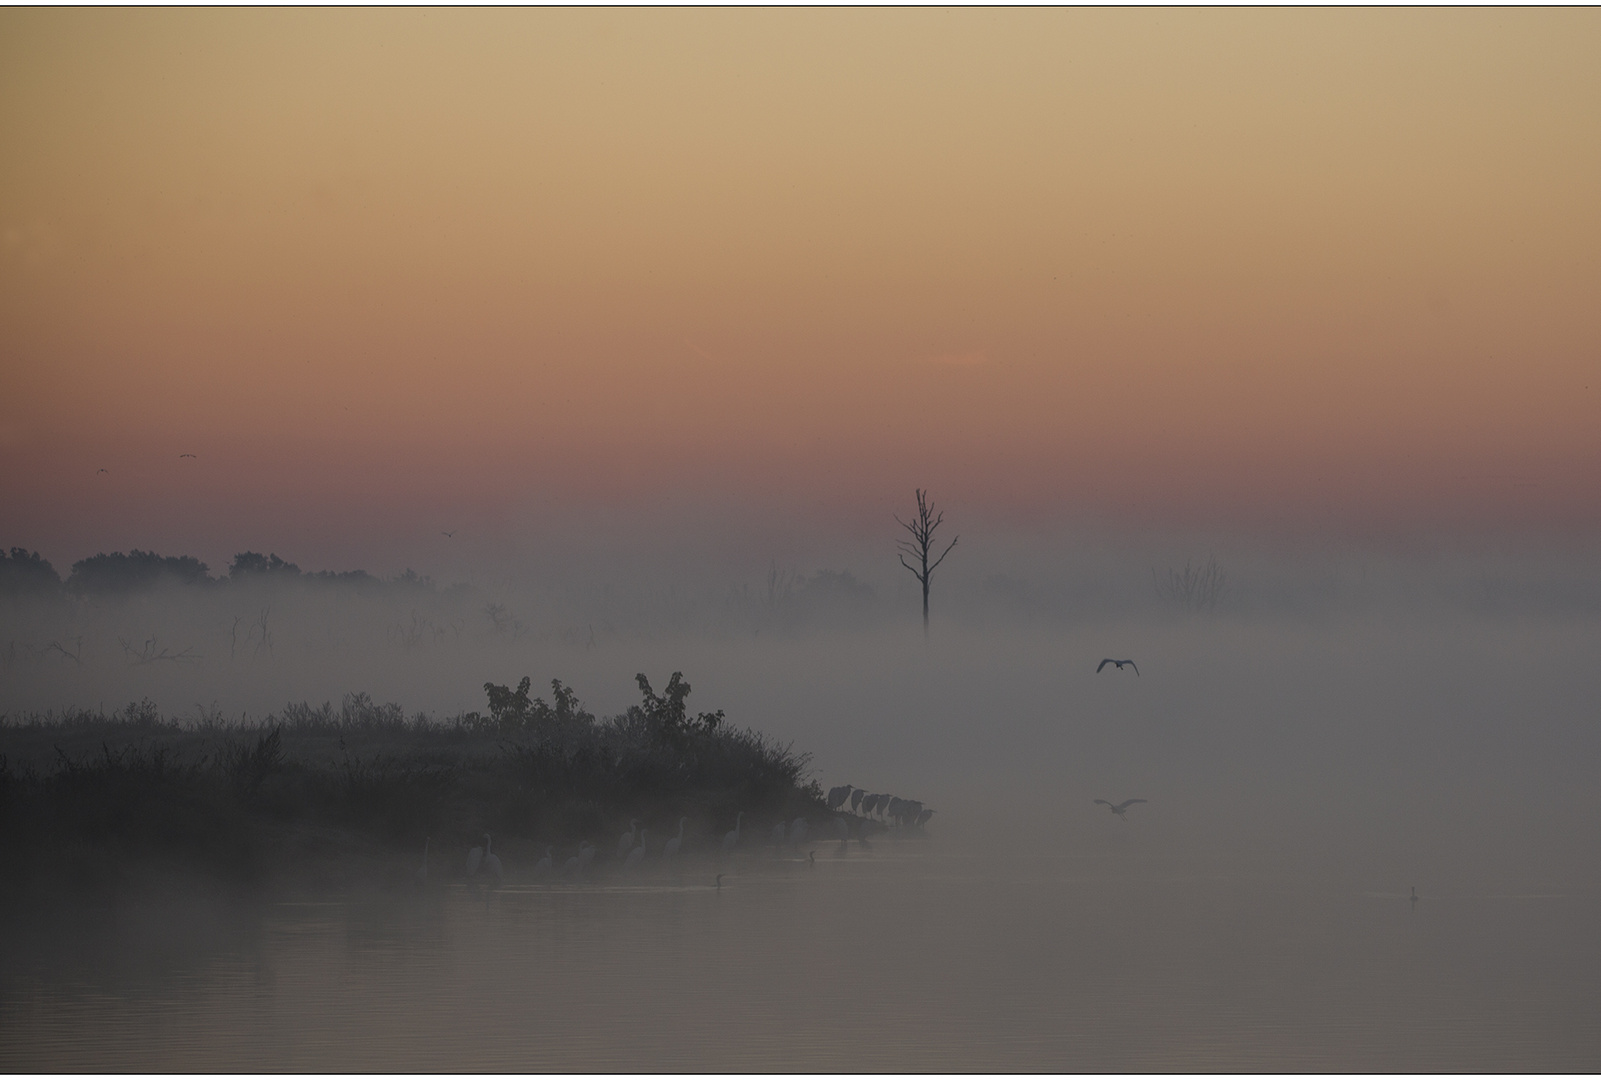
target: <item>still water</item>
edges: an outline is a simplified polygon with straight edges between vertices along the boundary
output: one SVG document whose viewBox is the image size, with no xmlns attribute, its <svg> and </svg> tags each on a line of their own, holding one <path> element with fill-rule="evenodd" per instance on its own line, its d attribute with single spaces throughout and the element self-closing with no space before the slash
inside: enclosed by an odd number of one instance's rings
<svg viewBox="0 0 1601 1080">
<path fill-rule="evenodd" d="M 1601 896 L 1594 891 L 1459 890 L 1408 901 L 1410 883 L 1336 882 L 1139 856 L 991 855 L 932 841 L 817 847 L 816 862 L 753 853 L 725 867 L 706 862 L 591 883 L 536 886 L 513 876 L 495 892 L 446 883 L 423 891 L 306 896 L 228 911 L 183 903 L 10 944 L 0 984 L 0 1067 L 9 1070 L 1112 1070 L 1601 1070 Z"/>
</svg>

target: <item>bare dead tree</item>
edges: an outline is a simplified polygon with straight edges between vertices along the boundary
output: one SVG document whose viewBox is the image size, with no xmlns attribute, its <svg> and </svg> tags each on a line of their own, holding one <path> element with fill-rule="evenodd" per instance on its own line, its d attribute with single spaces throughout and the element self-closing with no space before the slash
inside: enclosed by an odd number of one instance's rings
<svg viewBox="0 0 1601 1080">
<path fill-rule="evenodd" d="M 929 623 L 929 593 L 932 574 L 959 540 L 959 536 L 953 539 L 939 556 L 930 562 L 931 552 L 934 546 L 934 534 L 943 520 L 943 512 L 936 512 L 924 489 L 915 489 L 917 513 L 911 522 L 902 521 L 896 516 L 895 520 L 910 533 L 911 539 L 898 541 L 900 562 L 920 581 L 922 589 L 924 630 L 927 636 Z M 907 562 L 909 555 L 918 565 Z"/>
</svg>

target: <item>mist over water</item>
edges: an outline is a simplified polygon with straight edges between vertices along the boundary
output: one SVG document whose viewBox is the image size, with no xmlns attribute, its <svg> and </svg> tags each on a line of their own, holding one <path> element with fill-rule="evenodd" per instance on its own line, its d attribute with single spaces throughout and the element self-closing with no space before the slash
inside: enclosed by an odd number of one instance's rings
<svg viewBox="0 0 1601 1080">
<path fill-rule="evenodd" d="M 1229 584 L 1213 609 L 1190 610 L 1161 593 L 1169 571 L 1212 554 L 1195 540 L 981 546 L 965 539 L 933 587 L 933 624 L 925 641 L 911 577 L 866 550 L 821 566 L 768 559 L 606 577 L 601 567 L 480 566 L 466 585 L 363 590 L 303 582 L 167 589 L 121 597 L 4 604 L 5 712 L 114 706 L 147 697 L 165 712 L 259 719 L 293 701 L 338 702 L 351 690 L 441 715 L 483 707 L 482 683 L 560 678 L 601 716 L 634 702 L 633 673 L 686 673 L 695 709 L 714 709 L 811 754 L 816 779 L 917 798 L 936 810 L 925 839 L 814 845 L 817 862 L 761 845 L 719 863 L 713 836 L 690 837 L 683 868 L 579 885 L 532 882 L 539 837 L 505 837 L 507 888 L 490 893 L 453 884 L 426 898 L 360 890 L 256 905 L 185 885 L 126 902 L 86 956 L 69 925 L 9 943 L 1 1059 L 10 1068 L 1057 1068 L 1593 1069 L 1601 1065 L 1600 931 L 1601 593 L 1593 559 L 1512 552 L 1459 556 L 1216 552 Z M 197 927 L 138 949 L 144 925 Z M 1119 820 L 1092 800 L 1148 799 Z M 1140 672 L 1094 669 L 1103 657 L 1136 659 Z M 149 661 L 148 640 L 187 657 Z"/>
</svg>

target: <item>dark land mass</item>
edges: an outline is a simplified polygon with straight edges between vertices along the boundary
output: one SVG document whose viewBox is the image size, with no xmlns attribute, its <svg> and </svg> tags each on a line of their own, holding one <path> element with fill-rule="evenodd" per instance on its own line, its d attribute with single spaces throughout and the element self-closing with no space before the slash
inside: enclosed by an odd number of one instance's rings
<svg viewBox="0 0 1601 1080">
<path fill-rule="evenodd" d="M 253 895 L 285 889 L 415 886 L 427 844 L 430 883 L 467 878 L 467 852 L 489 833 L 510 874 L 527 874 L 551 846 L 559 869 L 585 839 L 595 846 L 590 872 L 605 874 L 615 868 L 619 837 L 635 818 L 649 834 L 647 857 L 656 858 L 685 817 L 683 855 L 717 852 L 743 810 L 742 848 L 760 846 L 774 823 L 805 817 L 813 830 L 839 830 L 817 784 L 806 779 L 808 757 L 757 733 L 726 724 L 722 713 L 689 713 L 689 684 L 677 673 L 659 694 L 639 675 L 642 702 L 619 715 L 598 720 L 557 680 L 551 702 L 531 695 L 528 678 L 515 687 L 485 685 L 490 711 L 436 719 L 348 694 L 341 707 L 293 705 L 258 724 L 175 721 L 145 701 L 108 715 L 96 713 L 0 718 L 0 904 L 13 908 L 133 892 L 172 881 Z M 863 838 L 875 823 L 850 815 L 849 834 Z"/>
</svg>

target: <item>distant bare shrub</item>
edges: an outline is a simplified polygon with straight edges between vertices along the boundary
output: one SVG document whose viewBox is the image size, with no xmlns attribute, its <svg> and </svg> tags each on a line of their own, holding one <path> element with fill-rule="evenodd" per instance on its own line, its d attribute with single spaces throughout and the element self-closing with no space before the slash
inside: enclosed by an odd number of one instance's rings
<svg viewBox="0 0 1601 1080">
<path fill-rule="evenodd" d="M 1153 568 L 1153 579 L 1159 598 L 1191 611 L 1212 611 L 1227 593 L 1229 585 L 1226 573 L 1212 554 L 1205 563 L 1198 566 L 1187 560 L 1183 570 L 1169 569 L 1165 579 L 1159 576 Z"/>
</svg>

